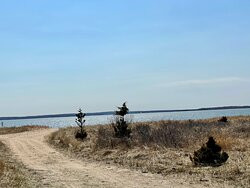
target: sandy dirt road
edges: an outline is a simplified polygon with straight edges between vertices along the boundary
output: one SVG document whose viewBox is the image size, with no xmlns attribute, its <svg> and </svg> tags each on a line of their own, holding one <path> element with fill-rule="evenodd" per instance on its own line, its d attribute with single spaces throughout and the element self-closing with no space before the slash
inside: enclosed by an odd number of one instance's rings
<svg viewBox="0 0 250 188">
<path fill-rule="evenodd" d="M 8 146 L 11 150 L 16 159 L 23 163 L 23 164 L 41 179 L 42 184 L 37 187 L 73 187 L 71 188 L 80 187 L 136 187 L 140 188 L 145 187 L 162 187 L 166 188 L 171 187 L 188 187 L 184 184 L 178 183 L 179 180 L 168 180 L 159 175 L 155 175 L 148 173 L 143 173 L 136 171 L 125 169 L 110 165 L 106 165 L 98 163 L 91 163 L 82 161 L 68 157 L 48 145 L 45 140 L 46 135 L 52 133 L 56 129 L 47 129 L 43 130 L 39 130 L 14 134 L 4 135 L 0 135 L 0 140 Z M 198 187 L 194 185 L 190 187 Z"/>
</svg>

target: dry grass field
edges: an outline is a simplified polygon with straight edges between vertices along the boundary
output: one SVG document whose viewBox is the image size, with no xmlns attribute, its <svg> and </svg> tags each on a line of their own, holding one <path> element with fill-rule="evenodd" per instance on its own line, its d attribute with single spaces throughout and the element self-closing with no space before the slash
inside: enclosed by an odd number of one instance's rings
<svg viewBox="0 0 250 188">
<path fill-rule="evenodd" d="M 88 136 L 84 141 L 78 140 L 74 137 L 77 127 L 62 128 L 50 135 L 48 142 L 54 146 L 75 156 L 81 159 L 92 161 L 98 161 L 122 166 L 139 170 L 145 173 L 149 172 L 154 173 L 161 174 L 167 178 L 180 178 L 191 184 L 199 184 L 210 187 L 226 187 L 230 185 L 234 187 L 250 187 L 250 116 L 228 117 L 228 123 L 218 122 L 218 118 L 202 120 L 172 121 L 147 122 L 141 123 L 132 123 L 130 126 L 132 130 L 132 134 L 131 138 L 114 138 L 111 125 L 88 126 L 86 128 Z M 213 136 L 217 142 L 229 155 L 229 159 L 224 165 L 217 167 L 198 167 L 193 165 L 190 159 L 194 151 L 200 148 L 207 140 L 209 136 Z"/>
</svg>

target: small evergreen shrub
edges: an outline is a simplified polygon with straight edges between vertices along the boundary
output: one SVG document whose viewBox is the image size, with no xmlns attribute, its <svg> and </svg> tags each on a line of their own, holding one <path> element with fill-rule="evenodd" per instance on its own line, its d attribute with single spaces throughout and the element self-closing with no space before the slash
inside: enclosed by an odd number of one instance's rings
<svg viewBox="0 0 250 188">
<path fill-rule="evenodd" d="M 205 146 L 204 144 L 199 150 L 198 150 L 194 152 L 194 156 L 190 158 L 194 165 L 203 166 L 219 166 L 226 162 L 229 157 L 227 153 L 225 152 L 221 152 L 221 146 L 217 145 L 213 137 L 209 137 L 209 139 Z"/>
<path fill-rule="evenodd" d="M 82 139 L 82 140 L 86 138 L 87 137 L 87 133 L 85 129 L 84 128 L 84 124 L 86 120 L 84 120 L 84 118 L 86 114 L 81 111 L 83 110 L 79 109 L 78 113 L 76 115 L 76 119 L 75 121 L 78 126 L 79 126 L 80 130 L 78 130 L 75 134 L 75 138 L 78 139 Z"/>
<path fill-rule="evenodd" d="M 116 116 L 117 116 L 115 121 L 112 125 L 112 126 L 114 130 L 115 136 L 116 137 L 120 138 L 127 137 L 129 138 L 131 133 L 131 129 L 128 128 L 128 124 L 129 125 L 125 120 L 125 115 L 128 114 L 129 110 L 126 105 L 126 101 L 125 103 L 123 103 L 122 107 L 118 107 L 119 110 L 115 112 Z"/>
<path fill-rule="evenodd" d="M 218 121 L 220 122 L 227 123 L 228 121 L 227 117 L 225 116 L 221 117 Z"/>
</svg>

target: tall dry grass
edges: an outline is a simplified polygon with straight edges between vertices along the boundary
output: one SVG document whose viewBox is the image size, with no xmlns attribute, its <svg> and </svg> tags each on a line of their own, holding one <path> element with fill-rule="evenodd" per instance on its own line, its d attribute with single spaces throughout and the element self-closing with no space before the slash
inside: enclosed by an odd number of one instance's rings
<svg viewBox="0 0 250 188">
<path fill-rule="evenodd" d="M 134 123 L 130 125 L 132 132 L 130 139 L 118 139 L 114 137 L 114 134 L 110 126 L 102 126 L 98 128 L 98 133 L 96 136 L 97 138 L 95 144 L 96 148 L 113 148 L 121 146 L 133 147 L 142 146 L 154 147 L 175 148 L 192 148 L 201 143 L 205 141 L 209 136 L 213 136 L 217 138 L 219 142 L 223 144 L 223 149 L 229 149 L 234 142 L 227 137 L 224 132 L 225 127 L 230 125 L 228 124 L 218 122 L 217 119 L 211 119 L 209 120 L 198 120 L 176 121 L 166 121 L 152 122 Z"/>
<path fill-rule="evenodd" d="M 89 135 L 86 141 L 83 142 L 74 138 L 74 136 L 77 130 L 75 127 L 66 128 L 62 128 L 57 132 L 55 132 L 50 136 L 49 141 L 55 142 L 65 147 L 76 147 L 80 145 L 82 146 L 88 144 L 90 148 L 94 150 L 103 149 L 126 148 L 143 147 L 143 146 L 155 148 L 169 148 L 192 149 L 196 148 L 206 141 L 208 137 L 213 136 L 222 147 L 223 150 L 231 150 L 236 143 L 237 145 L 237 136 L 234 134 L 241 134 L 241 131 L 248 131 L 249 126 L 233 126 L 231 122 L 225 123 L 218 122 L 218 120 L 214 118 L 215 119 L 199 120 L 171 121 L 146 122 L 136 123 L 132 123 L 129 125 L 132 131 L 131 138 L 117 138 L 111 125 L 87 126 L 86 129 Z"/>
</svg>

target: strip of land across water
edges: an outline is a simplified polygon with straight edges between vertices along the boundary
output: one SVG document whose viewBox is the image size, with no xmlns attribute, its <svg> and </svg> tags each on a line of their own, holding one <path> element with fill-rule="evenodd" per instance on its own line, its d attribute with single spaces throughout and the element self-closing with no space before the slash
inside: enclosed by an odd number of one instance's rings
<svg viewBox="0 0 250 188">
<path fill-rule="evenodd" d="M 170 110 L 154 110 L 136 111 L 131 111 L 128 113 L 133 114 L 154 113 L 175 112 L 186 112 L 199 111 L 218 110 L 222 110 L 241 109 L 250 109 L 250 106 L 223 106 L 221 107 L 212 107 L 204 108 L 188 109 Z M 63 114 L 59 114 L 43 115 L 26 116 L 22 116 L 4 117 L 0 117 L 0 121 L 3 120 L 10 120 L 29 119 L 34 119 L 47 118 L 51 118 L 70 117 L 74 117 L 75 115 L 75 113 L 67 113 Z M 104 112 L 100 112 L 86 113 L 86 116 L 91 116 L 110 115 L 114 115 L 114 111 L 108 111 Z"/>
</svg>

